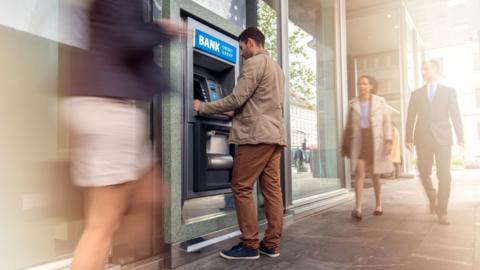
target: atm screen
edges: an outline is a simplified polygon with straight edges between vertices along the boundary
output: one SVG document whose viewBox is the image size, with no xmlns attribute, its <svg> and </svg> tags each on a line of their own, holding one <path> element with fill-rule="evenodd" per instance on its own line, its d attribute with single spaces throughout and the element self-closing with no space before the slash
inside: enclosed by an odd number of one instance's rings
<svg viewBox="0 0 480 270">
<path fill-rule="evenodd" d="M 213 101 L 217 101 L 217 100 L 222 98 L 223 96 L 223 94 L 220 87 L 217 83 L 213 81 L 207 80 L 207 84 L 209 91 L 210 99 L 211 103 Z"/>
<path fill-rule="evenodd" d="M 205 102 L 211 102 L 216 101 L 224 97 L 223 93 L 222 88 L 216 81 L 208 79 L 200 75 L 195 74 L 193 84 L 194 82 L 194 99 L 198 99 Z"/>
</svg>

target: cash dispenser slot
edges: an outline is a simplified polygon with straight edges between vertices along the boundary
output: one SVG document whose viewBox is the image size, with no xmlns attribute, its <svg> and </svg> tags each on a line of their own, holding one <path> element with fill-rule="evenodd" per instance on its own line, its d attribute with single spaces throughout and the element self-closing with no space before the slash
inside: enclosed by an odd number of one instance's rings
<svg viewBox="0 0 480 270">
<path fill-rule="evenodd" d="M 231 170 L 233 167 L 233 158 L 234 148 L 228 141 L 229 128 L 205 124 L 196 124 L 195 128 L 194 151 L 195 155 L 194 172 L 195 177 L 194 186 L 194 191 L 198 192 L 221 189 L 225 189 L 230 187 Z"/>
</svg>

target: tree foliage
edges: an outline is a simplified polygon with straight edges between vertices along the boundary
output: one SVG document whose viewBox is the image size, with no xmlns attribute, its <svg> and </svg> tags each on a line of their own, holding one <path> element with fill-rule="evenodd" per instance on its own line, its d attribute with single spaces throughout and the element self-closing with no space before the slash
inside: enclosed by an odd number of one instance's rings
<svg viewBox="0 0 480 270">
<path fill-rule="evenodd" d="M 278 31 L 277 22 L 277 15 L 274 9 L 267 4 L 262 0 L 258 0 L 258 24 L 259 28 L 264 34 L 266 38 L 265 44 L 265 48 L 275 60 L 278 56 L 277 35 Z"/>
<path fill-rule="evenodd" d="M 299 27 L 290 22 L 289 27 L 292 28 L 288 37 L 289 63 L 290 91 L 298 93 L 307 100 L 311 100 L 315 98 L 316 80 L 316 75 L 313 69 L 307 65 L 309 56 L 307 52 L 306 41 L 310 36 Z M 278 31 L 277 22 L 277 15 L 276 11 L 262 0 L 258 0 L 258 26 L 266 36 L 266 42 L 265 46 L 273 58 L 277 60 L 278 54 L 277 35 Z"/>
</svg>

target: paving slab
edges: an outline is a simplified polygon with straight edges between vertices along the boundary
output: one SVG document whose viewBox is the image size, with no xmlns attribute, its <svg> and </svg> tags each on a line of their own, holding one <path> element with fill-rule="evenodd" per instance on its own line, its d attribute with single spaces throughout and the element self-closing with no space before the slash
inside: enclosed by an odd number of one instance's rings
<svg viewBox="0 0 480 270">
<path fill-rule="evenodd" d="M 449 206 L 449 218 L 452 224 L 448 226 L 439 225 L 434 215 L 429 214 L 427 200 L 418 179 L 387 180 L 383 181 L 382 190 L 384 215 L 380 217 L 373 216 L 374 202 L 373 190 L 369 188 L 365 190 L 364 219 L 361 223 L 350 219 L 350 211 L 353 207 L 352 201 L 341 204 L 335 207 L 297 221 L 285 229 L 280 258 L 270 258 L 262 257 L 258 260 L 250 261 L 229 261 L 213 255 L 176 269 L 184 270 L 203 269 L 213 270 L 220 269 L 236 270 L 263 269 L 307 270 L 311 269 L 334 270 L 384 270 L 480 270 L 480 170 L 459 170 L 452 172 L 452 194 Z"/>
</svg>

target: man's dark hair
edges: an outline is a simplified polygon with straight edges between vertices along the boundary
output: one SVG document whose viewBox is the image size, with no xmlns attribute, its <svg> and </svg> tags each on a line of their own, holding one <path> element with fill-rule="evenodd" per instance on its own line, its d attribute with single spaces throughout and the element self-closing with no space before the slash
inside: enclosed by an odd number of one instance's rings
<svg viewBox="0 0 480 270">
<path fill-rule="evenodd" d="M 243 42 L 247 42 L 249 38 L 250 39 L 254 40 L 257 44 L 257 45 L 261 45 L 263 48 L 265 44 L 265 37 L 264 35 L 258 28 L 254 27 L 249 27 L 243 31 L 240 35 L 239 37 L 239 41 Z"/>
</svg>

